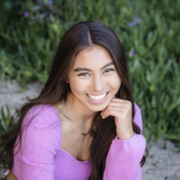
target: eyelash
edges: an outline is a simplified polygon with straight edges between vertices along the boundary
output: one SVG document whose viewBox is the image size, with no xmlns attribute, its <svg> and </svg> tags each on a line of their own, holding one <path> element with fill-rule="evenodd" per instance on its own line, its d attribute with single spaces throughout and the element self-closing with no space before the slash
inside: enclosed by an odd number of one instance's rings
<svg viewBox="0 0 180 180">
<path fill-rule="evenodd" d="M 78 76 L 83 76 L 83 74 L 89 74 L 85 72 L 78 74 Z M 109 70 L 113 71 L 115 70 L 111 68 L 110 69 L 106 69 L 105 71 Z M 109 72 L 111 71 L 107 71 Z"/>
</svg>

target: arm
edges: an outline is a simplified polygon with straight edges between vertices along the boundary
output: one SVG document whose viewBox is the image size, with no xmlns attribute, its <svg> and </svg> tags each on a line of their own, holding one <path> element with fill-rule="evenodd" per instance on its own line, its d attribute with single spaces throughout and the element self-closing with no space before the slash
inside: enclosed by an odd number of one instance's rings
<svg viewBox="0 0 180 180">
<path fill-rule="evenodd" d="M 106 165 L 104 173 L 103 180 L 112 180 L 110 179 L 117 180 L 142 180 L 142 170 L 140 166 L 140 163 L 144 154 L 146 145 L 146 141 L 145 137 L 141 134 L 138 134 L 134 133 L 134 136 L 128 139 L 120 140 L 119 141 L 118 136 L 113 140 L 107 156 L 106 163 Z M 134 121 L 140 128 L 141 131 L 142 129 L 142 120 L 141 111 L 139 107 L 135 104 L 135 114 Z"/>
<path fill-rule="evenodd" d="M 52 119 L 54 118 L 52 112 L 47 108 L 45 108 L 39 112 L 34 118 L 31 122 L 29 126 L 23 129 L 21 144 L 22 162 L 22 176 L 23 180 L 30 180 L 34 179 L 39 180 L 54 180 L 54 172 L 55 166 L 53 161 L 54 157 L 56 154 L 56 149 L 61 146 L 59 145 L 56 136 L 57 138 L 57 133 L 55 129 L 55 127 L 50 126 L 49 122 L 48 122 L 50 119 L 53 124 Z M 25 121 L 29 120 L 30 115 L 28 113 L 28 115 L 25 120 Z"/>
</svg>

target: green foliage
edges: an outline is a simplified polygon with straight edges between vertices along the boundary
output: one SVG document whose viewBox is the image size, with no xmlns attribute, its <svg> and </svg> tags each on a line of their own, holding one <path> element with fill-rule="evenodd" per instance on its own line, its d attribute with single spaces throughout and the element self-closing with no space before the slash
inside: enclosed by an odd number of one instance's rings
<svg viewBox="0 0 180 180">
<path fill-rule="evenodd" d="M 10 114 L 10 110 L 7 104 L 4 104 L 6 105 L 1 107 L 1 111 L 0 128 L 0 136 L 12 130 L 15 125 L 14 119 Z M 0 159 L 0 163 L 4 162 L 3 163 L 3 164 L 0 164 L 0 169 L 4 168 L 4 165 L 5 163 L 7 167 L 8 163 L 8 160 L 6 152 L 3 152 L 3 147 L 1 147 L 0 150 L 0 155 L 1 155 Z M 0 172 L 0 180 L 1 178 L 4 179 L 5 177 L 5 175 Z M 2 142 L 0 138 L 0 140 L 0 145 Z M 6 109 L 6 110 L 4 109 L 5 107 Z"/>
<path fill-rule="evenodd" d="M 9 0 L 0 2 L 1 9 L 0 17 L 3 17 L 0 22 L 0 77 L 8 80 L 16 78 L 23 86 L 29 82 L 38 80 L 44 83 L 48 77 L 48 73 L 51 62 L 56 49 L 61 38 L 68 28 L 77 22 L 81 21 L 90 20 L 101 22 L 111 27 L 119 37 L 128 55 L 128 63 L 135 101 L 140 106 L 143 117 L 143 128 L 146 139 L 150 139 L 153 134 L 156 141 L 162 137 L 180 142 L 180 66 L 179 61 L 180 53 L 179 49 L 180 45 L 179 26 L 180 4 L 180 0 L 168 1 L 170 0 L 164 0 L 159 3 L 158 1 L 134 0 L 120 0 L 108 1 L 101 0 L 97 1 L 89 0 L 82 1 L 78 0 L 55 0 L 52 5 L 49 0 L 41 1 L 32 1 L 28 0 L 24 1 L 15 1 Z M 128 26 L 128 23 L 132 21 L 135 15 L 141 18 L 140 23 L 134 26 Z M 30 15 L 24 16 L 26 10 Z M 128 54 L 133 51 L 135 55 Z"/>
<path fill-rule="evenodd" d="M 12 130 L 15 125 L 14 119 L 13 116 L 10 115 L 10 110 L 7 104 L 4 105 L 6 106 L 2 106 L 1 108 L 1 112 L 0 127 L 0 136 Z M 2 146 L 0 149 L 0 153 L 2 150 Z M 0 144 L 2 143 L 0 138 Z M 3 108 L 6 107 L 6 110 Z"/>
<path fill-rule="evenodd" d="M 2 118 L 0 120 L 0 135 L 5 134 L 7 132 L 11 131 L 13 129 L 14 125 L 13 117 L 10 115 L 10 110 L 7 104 L 5 104 L 6 110 L 6 111 L 5 113 L 4 106 L 1 107 L 1 116 Z"/>
</svg>

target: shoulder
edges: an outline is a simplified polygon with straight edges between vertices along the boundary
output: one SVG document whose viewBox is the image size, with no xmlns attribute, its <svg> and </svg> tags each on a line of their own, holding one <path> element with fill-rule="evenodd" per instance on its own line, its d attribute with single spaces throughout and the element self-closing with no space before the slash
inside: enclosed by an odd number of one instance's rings
<svg viewBox="0 0 180 180">
<path fill-rule="evenodd" d="M 23 120 L 23 122 L 25 126 L 21 127 L 23 128 L 21 136 L 21 154 L 23 154 L 22 159 L 23 163 L 24 171 L 28 171 L 30 167 L 34 167 L 34 171 L 38 169 L 35 168 L 42 166 L 42 168 L 43 168 L 48 165 L 52 165 L 53 163 L 54 155 L 55 157 L 57 151 L 60 147 L 62 142 L 62 134 L 59 120 L 55 113 L 49 105 L 36 105 L 31 108 L 28 112 Z M 36 164 L 40 164 L 37 167 Z"/>
<path fill-rule="evenodd" d="M 134 102 L 135 114 L 140 112 L 141 110 L 139 106 Z"/>
<path fill-rule="evenodd" d="M 48 105 L 40 104 L 42 105 L 37 105 L 32 107 L 27 113 L 23 120 L 22 127 L 22 138 L 23 143 L 27 145 L 28 143 L 38 147 L 41 145 L 45 148 L 44 146 L 54 147 L 55 148 L 59 147 L 59 144 L 62 140 L 62 134 L 60 122 L 59 117 L 56 113 L 52 106 Z"/>
<path fill-rule="evenodd" d="M 135 103 L 134 102 L 135 113 L 133 121 L 138 125 L 141 131 L 141 135 L 142 134 L 143 128 L 143 123 L 141 111 L 140 107 Z"/>
<path fill-rule="evenodd" d="M 53 125 L 55 123 L 57 126 L 57 123 L 60 123 L 58 114 L 57 113 L 53 107 L 49 105 L 41 104 L 40 105 L 36 105 L 31 108 L 27 113 L 24 118 L 23 123 L 23 125 L 29 124 L 29 123 L 36 126 L 40 128 L 45 127 L 48 125 Z"/>
</svg>

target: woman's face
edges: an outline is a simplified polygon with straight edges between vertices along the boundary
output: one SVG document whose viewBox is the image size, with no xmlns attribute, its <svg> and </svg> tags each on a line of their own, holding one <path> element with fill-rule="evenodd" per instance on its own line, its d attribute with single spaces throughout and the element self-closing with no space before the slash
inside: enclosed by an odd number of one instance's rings
<svg viewBox="0 0 180 180">
<path fill-rule="evenodd" d="M 68 78 L 69 78 L 70 87 L 72 92 L 73 98 L 75 101 L 79 101 L 82 106 L 86 106 L 90 110 L 94 112 L 101 111 L 107 107 L 111 100 L 120 88 L 121 82 L 120 77 L 119 77 L 112 59 L 109 53 L 104 47 L 95 45 L 91 48 L 83 49 L 76 55 L 74 63 L 72 69 L 70 70 Z"/>
</svg>

